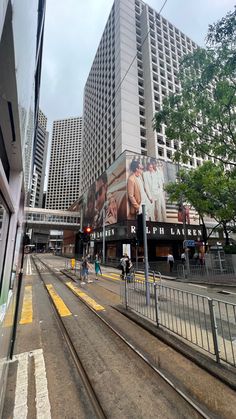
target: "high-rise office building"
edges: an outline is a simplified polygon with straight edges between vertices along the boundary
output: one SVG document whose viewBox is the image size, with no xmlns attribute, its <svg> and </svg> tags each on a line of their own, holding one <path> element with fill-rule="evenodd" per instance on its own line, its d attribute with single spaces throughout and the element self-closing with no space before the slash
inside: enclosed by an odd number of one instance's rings
<svg viewBox="0 0 236 419">
<path fill-rule="evenodd" d="M 48 141 L 47 122 L 47 118 L 39 108 L 38 119 L 37 132 L 35 145 L 34 149 L 33 164 L 33 172 L 31 184 L 31 189 L 29 206 L 34 207 L 38 207 L 42 208 L 44 187 L 45 181 L 46 162 L 47 158 Z"/>
<path fill-rule="evenodd" d="M 82 117 L 76 117 L 54 121 L 53 126 L 51 151 L 50 160 L 48 186 L 46 201 L 46 208 L 65 210 L 79 197 L 80 174 L 81 170 L 80 164 L 81 154 L 82 122 Z"/>
<path fill-rule="evenodd" d="M 86 84 L 84 94 L 84 126 L 83 135 L 81 192 L 83 193 L 119 156 L 125 150 L 151 156 L 169 162 L 178 146 L 177 142 L 166 139 L 164 125 L 159 133 L 153 131 L 153 116 L 160 108 L 164 97 L 170 93 L 177 92 L 180 88 L 177 78 L 179 61 L 183 55 L 191 52 L 198 46 L 178 29 L 145 3 L 140 0 L 116 0 L 113 5 L 92 65 Z M 200 163 L 194 155 L 188 164 L 193 167 Z"/>
</svg>

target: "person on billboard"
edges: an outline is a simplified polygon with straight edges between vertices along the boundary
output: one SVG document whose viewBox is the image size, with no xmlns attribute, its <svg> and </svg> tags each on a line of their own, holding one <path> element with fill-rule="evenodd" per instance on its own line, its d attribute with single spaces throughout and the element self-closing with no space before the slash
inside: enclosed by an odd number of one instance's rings
<svg viewBox="0 0 236 419">
<path fill-rule="evenodd" d="M 148 210 L 149 216 L 151 221 L 158 221 L 158 195 L 159 191 L 157 179 L 156 172 L 154 169 L 155 160 L 151 160 L 151 161 L 147 163 L 146 170 L 143 174 L 144 186 L 146 191 L 148 192 L 148 196 L 151 197 L 151 198 L 147 204 L 148 206 Z"/>
<path fill-rule="evenodd" d="M 107 173 L 105 172 L 97 179 L 96 183 L 95 196 L 95 212 L 94 227 L 97 228 L 102 227 L 104 218 L 106 215 L 106 211 L 107 191 L 107 184 L 108 182 L 107 177 Z"/>
<path fill-rule="evenodd" d="M 112 192 L 109 196 L 108 201 L 108 205 L 106 213 L 106 225 L 109 224 L 115 224 L 117 221 L 117 203 L 115 198 Z"/>
<path fill-rule="evenodd" d="M 149 201 L 152 202 L 152 198 L 148 194 L 148 193 L 145 189 L 142 175 L 143 171 L 143 166 L 139 160 L 132 160 L 130 165 L 130 169 L 131 173 L 128 179 L 127 187 L 129 206 L 130 204 L 130 214 L 129 218 L 136 219 L 136 215 L 142 212 L 141 202 L 146 204 L 147 213 L 148 215 L 148 205 Z"/>
<path fill-rule="evenodd" d="M 166 222 L 166 204 L 164 187 L 165 179 L 164 181 L 163 162 L 159 161 L 154 163 L 154 170 L 156 174 L 156 179 L 158 191 L 157 209 L 158 217 L 158 221 L 162 222 Z"/>
</svg>

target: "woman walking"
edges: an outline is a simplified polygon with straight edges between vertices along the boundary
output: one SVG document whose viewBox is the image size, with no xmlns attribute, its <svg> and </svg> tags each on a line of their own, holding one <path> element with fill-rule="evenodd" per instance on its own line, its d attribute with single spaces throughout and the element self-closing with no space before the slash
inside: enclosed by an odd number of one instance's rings
<svg viewBox="0 0 236 419">
<path fill-rule="evenodd" d="M 100 273 L 101 276 L 102 274 L 101 268 L 100 266 L 100 262 L 97 255 L 96 255 L 94 264 L 95 268 L 95 277 L 97 281 L 98 279 L 98 274 Z"/>
</svg>

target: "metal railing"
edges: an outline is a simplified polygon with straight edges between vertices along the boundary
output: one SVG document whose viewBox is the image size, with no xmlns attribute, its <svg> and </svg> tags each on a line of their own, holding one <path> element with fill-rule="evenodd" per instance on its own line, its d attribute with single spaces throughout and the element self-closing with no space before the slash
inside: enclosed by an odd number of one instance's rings
<svg viewBox="0 0 236 419">
<path fill-rule="evenodd" d="M 177 274 L 178 278 L 182 279 L 186 279 L 201 283 L 201 282 L 212 283 L 225 283 L 236 284 L 236 274 L 233 267 L 228 266 L 223 272 L 216 269 L 209 269 L 205 266 L 196 265 L 190 265 L 188 273 L 186 269 L 181 263 L 177 267 Z"/>
<path fill-rule="evenodd" d="M 76 275 L 81 279 L 81 262 L 77 260 L 75 260 L 74 268 L 73 266 L 72 268 L 71 259 L 66 259 L 65 262 L 65 270 L 70 271 L 68 272 L 72 273 Z"/>
<path fill-rule="evenodd" d="M 236 304 L 220 301 L 201 295 L 168 286 L 155 282 L 146 282 L 136 277 L 132 283 L 121 283 L 121 299 L 126 308 L 130 308 L 151 321 L 157 325 L 165 328 L 215 357 L 217 362 L 224 361 L 236 367 Z M 148 293 L 149 299 L 146 298 Z"/>
</svg>

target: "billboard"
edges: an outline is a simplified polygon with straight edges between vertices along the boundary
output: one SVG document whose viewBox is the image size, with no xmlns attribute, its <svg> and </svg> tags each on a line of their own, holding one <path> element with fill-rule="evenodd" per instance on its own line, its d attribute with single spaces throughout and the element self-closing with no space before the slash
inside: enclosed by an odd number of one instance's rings
<svg viewBox="0 0 236 419">
<path fill-rule="evenodd" d="M 90 187 L 79 201 L 79 207 L 82 213 L 83 225 L 89 225 L 96 229 L 102 228 L 104 222 L 106 226 L 118 223 L 127 220 L 135 220 L 138 214 L 142 212 L 142 204 L 145 203 L 146 207 L 146 215 L 147 221 L 163 223 L 183 223 L 183 217 L 181 209 L 175 204 L 171 204 L 165 191 L 165 185 L 176 180 L 177 168 L 176 164 L 129 152 L 124 152 L 119 157 Z M 185 210 L 186 224 L 199 224 L 198 216 L 194 209 L 185 204 Z"/>
</svg>

